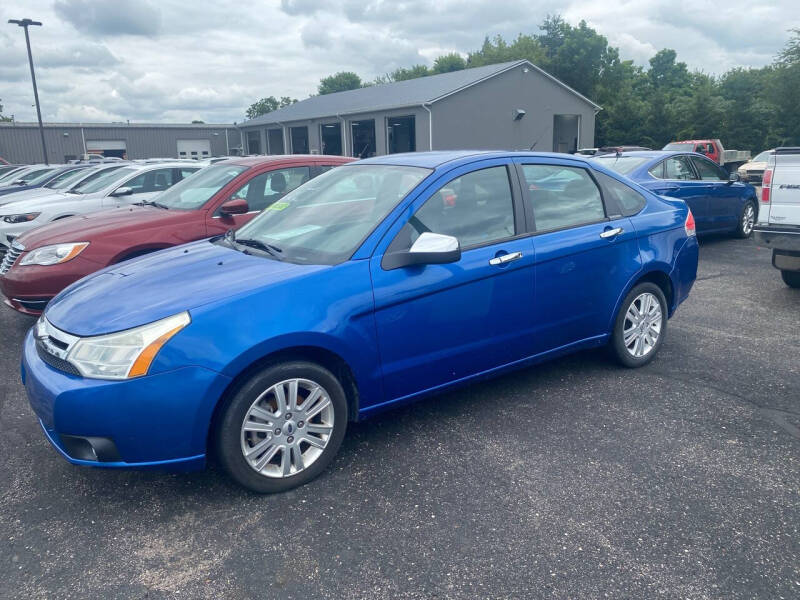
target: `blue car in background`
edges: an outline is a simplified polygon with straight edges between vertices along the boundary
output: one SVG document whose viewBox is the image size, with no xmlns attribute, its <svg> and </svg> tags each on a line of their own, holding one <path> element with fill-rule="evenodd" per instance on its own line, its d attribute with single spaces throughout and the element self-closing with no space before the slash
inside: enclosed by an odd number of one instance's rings
<svg viewBox="0 0 800 600">
<path fill-rule="evenodd" d="M 730 174 L 705 156 L 691 152 L 661 151 L 633 151 L 594 157 L 595 162 L 626 176 L 640 185 L 657 194 L 682 199 L 688 204 L 694 216 L 698 233 L 730 233 L 743 238 L 750 236 L 758 215 L 758 200 L 755 188 L 749 184 L 740 182 L 738 174 Z"/>
<path fill-rule="evenodd" d="M 688 295 L 697 275 L 698 249 L 692 215 L 683 201 L 660 197 L 587 159 L 560 154 L 453 151 L 389 155 L 336 167 L 292 191 L 235 232 L 113 265 L 72 285 L 52 300 L 24 342 L 22 376 L 31 404 L 50 442 L 71 463 L 96 467 L 188 470 L 202 467 L 212 452 L 235 481 L 257 492 L 280 492 L 311 480 L 329 464 L 341 444 L 348 423 L 464 383 L 582 349 L 606 346 L 622 366 L 639 367 L 653 360 L 664 340 L 668 319 Z"/>
</svg>

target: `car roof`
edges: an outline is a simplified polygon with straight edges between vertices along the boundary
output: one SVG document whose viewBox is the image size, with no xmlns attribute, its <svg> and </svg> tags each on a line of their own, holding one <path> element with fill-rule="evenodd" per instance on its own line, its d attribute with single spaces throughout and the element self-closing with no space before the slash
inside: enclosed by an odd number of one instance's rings
<svg viewBox="0 0 800 600">
<path fill-rule="evenodd" d="M 666 151 L 651 150 L 647 151 L 624 151 L 619 153 L 619 156 L 624 157 L 630 157 L 653 158 L 651 159 L 660 158 L 676 155 L 683 155 L 688 154 L 698 156 L 703 156 L 697 153 L 684 151 Z M 593 159 L 597 159 L 607 157 L 613 157 L 617 155 L 612 152 L 605 154 L 592 157 Z"/>
<path fill-rule="evenodd" d="M 494 158 L 546 158 L 590 164 L 586 157 L 561 153 L 554 153 L 519 151 L 458 150 L 460 151 L 441 151 L 402 153 L 386 155 L 365 159 L 352 164 L 356 165 L 371 164 L 381 164 L 403 166 L 413 166 L 434 169 L 443 165 L 457 161 L 466 163 L 475 160 L 480 160 Z"/>
<path fill-rule="evenodd" d="M 292 154 L 290 155 L 274 155 L 247 157 L 234 157 L 226 160 L 214 162 L 215 165 L 224 164 L 232 164 L 250 167 L 273 163 L 306 164 L 309 162 L 318 162 L 331 160 L 335 162 L 346 162 L 355 160 L 351 157 L 336 155 L 304 154 Z"/>
</svg>

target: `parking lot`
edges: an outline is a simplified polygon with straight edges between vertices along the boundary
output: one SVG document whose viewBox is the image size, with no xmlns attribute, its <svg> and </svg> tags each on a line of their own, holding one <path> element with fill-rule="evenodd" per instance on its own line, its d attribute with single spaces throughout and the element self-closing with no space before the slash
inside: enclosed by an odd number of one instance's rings
<svg viewBox="0 0 800 600">
<path fill-rule="evenodd" d="M 309 485 L 281 495 L 261 497 L 245 492 L 215 471 L 182 475 L 92 470 L 69 466 L 45 441 L 19 382 L 19 347 L 32 320 L 9 310 L 0 311 L 4 350 L 0 356 L 0 578 L 0 598 L 143 597 L 341 598 L 532 597 L 796 598 L 800 593 L 800 360 L 800 294 L 784 285 L 770 263 L 770 253 L 749 242 L 721 237 L 702 240 L 699 278 L 691 295 L 672 321 L 661 353 L 651 365 L 636 371 L 618 369 L 600 352 L 583 353 L 440 396 L 351 427 L 333 467 Z"/>
</svg>

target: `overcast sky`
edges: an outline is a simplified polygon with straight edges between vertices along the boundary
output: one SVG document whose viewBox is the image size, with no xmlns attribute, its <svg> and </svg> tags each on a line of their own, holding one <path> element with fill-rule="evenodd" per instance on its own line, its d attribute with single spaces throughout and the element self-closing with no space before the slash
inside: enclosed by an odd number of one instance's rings
<svg viewBox="0 0 800 600">
<path fill-rule="evenodd" d="M 800 26 L 799 0 L 725 0 L 614 0 L 511 1 L 505 0 L 268 0 L 263 2 L 142 0 L 30 0 L 0 2 L 0 98 L 6 115 L 14 114 L 17 120 L 36 120 L 22 29 L 5 22 L 25 17 L 44 22 L 44 27 L 30 28 L 43 117 L 47 121 L 91 121 L 186 122 L 196 118 L 210 122 L 242 121 L 246 107 L 260 97 L 288 95 L 302 100 L 315 91 L 320 78 L 341 70 L 353 70 L 366 79 L 415 63 L 431 64 L 435 56 L 452 51 L 465 53 L 480 47 L 484 36 L 500 34 L 510 40 L 519 33 L 538 33 L 538 26 L 547 14 L 559 13 L 573 25 L 584 19 L 620 49 L 622 56 L 642 65 L 660 48 L 672 47 L 690 68 L 718 74 L 734 66 L 768 65 L 789 37 L 788 29 Z"/>
</svg>

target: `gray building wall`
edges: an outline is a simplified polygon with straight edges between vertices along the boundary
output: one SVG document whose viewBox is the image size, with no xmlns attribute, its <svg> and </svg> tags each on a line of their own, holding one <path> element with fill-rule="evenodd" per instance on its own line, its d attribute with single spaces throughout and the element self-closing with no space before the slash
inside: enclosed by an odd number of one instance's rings
<svg viewBox="0 0 800 600">
<path fill-rule="evenodd" d="M 209 140 L 212 156 L 227 155 L 241 146 L 240 131 L 233 125 L 219 125 L 197 124 L 192 125 L 96 124 L 45 124 L 45 138 L 49 163 L 63 163 L 66 157 L 75 157 L 85 153 L 84 143 L 92 141 L 124 141 L 128 159 L 137 159 L 159 157 L 178 158 L 177 144 L 178 140 Z M 40 163 L 43 159 L 38 124 L 24 123 L 0 123 L 0 156 L 13 163 Z"/>
<path fill-rule="evenodd" d="M 592 147 L 594 142 L 595 108 L 536 70 L 521 65 L 440 100 L 431 105 L 433 116 L 433 148 L 437 150 L 454 149 L 489 149 L 522 150 L 548 151 L 556 151 L 553 128 L 555 115 L 579 115 L 579 134 L 578 147 Z M 515 121 L 514 116 L 518 108 L 527 112 L 523 118 Z"/>
</svg>

